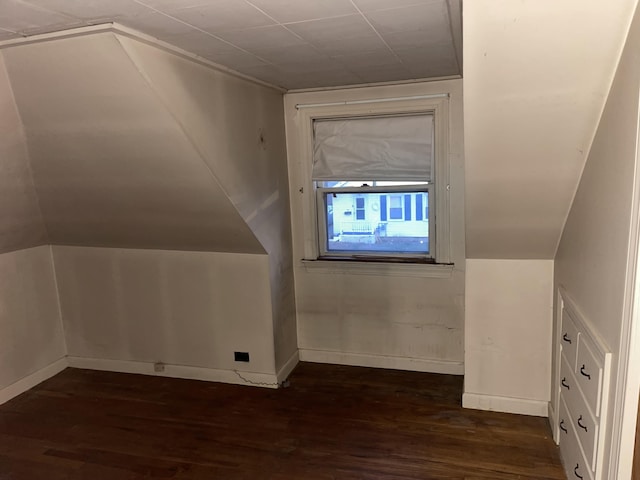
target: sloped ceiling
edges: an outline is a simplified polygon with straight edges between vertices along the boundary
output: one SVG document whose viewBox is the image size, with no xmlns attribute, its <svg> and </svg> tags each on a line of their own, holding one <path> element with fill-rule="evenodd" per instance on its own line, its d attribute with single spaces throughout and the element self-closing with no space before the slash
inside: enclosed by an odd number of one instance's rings
<svg viewBox="0 0 640 480">
<path fill-rule="evenodd" d="M 50 242 L 56 244 L 257 253 L 265 252 L 191 142 L 142 77 L 114 34 L 101 33 L 93 35 L 11 47 L 2 51 L 26 134 L 33 176 Z"/>
<path fill-rule="evenodd" d="M 0 57 L 0 133 L 0 201 L 0 253 L 27 248 L 48 243 L 45 227 L 38 204 L 38 200 L 32 179 L 29 166 L 26 143 L 22 126 L 14 100 L 4 63 Z"/>
<path fill-rule="evenodd" d="M 464 59 L 466 215 L 466 246 L 468 258 L 554 258 L 561 233 L 604 105 L 637 0 L 609 2 L 576 0 L 552 1 L 472 0 L 464 3 Z"/>
</svg>

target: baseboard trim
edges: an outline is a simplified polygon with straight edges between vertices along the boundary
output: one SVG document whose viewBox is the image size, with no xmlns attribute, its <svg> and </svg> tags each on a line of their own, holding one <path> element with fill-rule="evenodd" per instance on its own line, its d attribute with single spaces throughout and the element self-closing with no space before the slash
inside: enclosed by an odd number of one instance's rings
<svg viewBox="0 0 640 480">
<path fill-rule="evenodd" d="M 549 413 L 548 401 L 543 401 L 510 397 L 488 395 L 471 393 L 463 393 L 462 404 L 464 408 L 493 411 L 543 417 L 547 417 Z"/>
<path fill-rule="evenodd" d="M 278 384 L 282 384 L 282 382 L 286 380 L 297 365 L 299 363 L 300 359 L 298 350 L 296 350 L 279 370 L 277 373 L 277 378 Z"/>
<path fill-rule="evenodd" d="M 0 390 L 0 405 L 12 399 L 25 392 L 46 380 L 56 375 L 65 369 L 69 365 L 65 356 L 47 366 L 27 376 Z"/>
<path fill-rule="evenodd" d="M 464 366 L 462 362 L 423 359 L 354 353 L 329 351 L 308 349 L 299 349 L 299 355 L 300 361 L 358 366 L 414 371 L 445 374 L 464 375 Z"/>
<path fill-rule="evenodd" d="M 69 367 L 85 369 L 140 374 L 157 376 L 219 382 L 233 384 L 256 386 L 268 388 L 277 388 L 279 384 L 276 375 L 270 374 L 232 370 L 214 369 L 201 367 L 169 364 L 163 364 L 164 371 L 160 372 L 154 371 L 155 364 L 150 362 L 115 360 L 68 356 L 67 358 Z"/>
</svg>

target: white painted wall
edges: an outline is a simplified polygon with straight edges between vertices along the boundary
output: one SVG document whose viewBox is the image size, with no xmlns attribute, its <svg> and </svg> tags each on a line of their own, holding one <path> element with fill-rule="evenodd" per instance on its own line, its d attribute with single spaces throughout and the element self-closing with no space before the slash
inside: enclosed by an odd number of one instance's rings
<svg viewBox="0 0 640 480">
<path fill-rule="evenodd" d="M 464 95 L 466 204 L 466 258 L 549 259 L 553 258 L 606 97 L 634 8 L 637 0 L 606 2 L 578 0 L 469 0 L 463 4 Z"/>
<path fill-rule="evenodd" d="M 264 253 L 263 249 L 187 136 L 144 79 L 113 33 L 100 33 L 91 35 L 16 46 L 4 49 L 3 54 L 19 112 L 24 125 L 35 184 L 51 244 L 59 244 L 138 248 L 156 248 L 253 253 Z"/>
<path fill-rule="evenodd" d="M 20 392 L 11 387 L 15 384 L 61 360 L 65 355 L 65 346 L 64 335 L 60 317 L 50 246 L 40 246 L 12 252 L 0 254 L 0 403 L 7 400 L 13 395 Z"/>
<path fill-rule="evenodd" d="M 468 259 L 466 267 L 465 380 L 463 403 L 464 407 L 546 416 L 550 397 L 552 305 L 553 260 L 492 260 Z"/>
<path fill-rule="evenodd" d="M 0 403 L 6 401 L 42 380 L 64 368 L 65 344 L 59 309 L 50 248 L 42 245 L 48 242 L 46 230 L 40 210 L 31 172 L 24 132 L 5 66 L 4 57 L 0 55 L 0 159 Z"/>
<path fill-rule="evenodd" d="M 298 342 L 302 359 L 376 366 L 462 373 L 463 350 L 464 248 L 464 194 L 462 100 L 462 79 L 394 86 L 369 87 L 289 94 L 285 95 L 285 112 L 291 193 L 293 251 L 298 322 Z M 449 130 L 451 259 L 456 266 L 448 278 L 427 278 L 399 272 L 391 273 L 379 266 L 366 265 L 354 272 L 335 266 L 328 269 L 307 268 L 302 260 L 305 256 L 304 196 L 311 196 L 306 200 L 311 202 L 315 193 L 308 188 L 309 179 L 304 178 L 301 162 L 308 157 L 302 149 L 300 116 L 294 105 L 301 104 L 449 93 Z"/>
<path fill-rule="evenodd" d="M 23 128 L 16 106 L 3 59 L 0 53 L 0 129 L 1 133 L 0 138 L 0 253 L 40 245 L 47 243 L 47 237 L 31 173 Z"/>
<path fill-rule="evenodd" d="M 53 253 L 69 357 L 98 360 L 87 365 L 98 367 L 111 364 L 99 361 L 143 362 L 148 363 L 161 362 L 165 364 L 219 370 L 234 370 L 267 374 L 275 374 L 275 368 L 267 255 L 263 255 L 53 246 Z M 234 363 L 233 351 L 250 352 L 250 363 Z"/>
<path fill-rule="evenodd" d="M 636 13 L 597 131 L 561 240 L 556 257 L 555 288 L 563 287 L 582 313 L 613 354 L 612 377 L 615 383 L 620 367 L 618 363 L 620 350 L 624 308 L 632 299 L 627 296 L 627 269 L 633 269 L 635 265 L 630 265 L 630 225 L 637 150 L 640 80 L 640 16 Z M 614 421 L 620 413 L 616 408 L 610 408 L 609 412 L 605 459 L 609 459 Z M 609 404 L 614 406 L 619 385 L 613 384 Z M 616 478 L 611 471 L 609 478 Z"/>
<path fill-rule="evenodd" d="M 19 110 L 24 121 L 37 189 L 52 244 L 68 245 L 268 254 L 269 269 L 250 273 L 266 277 L 250 279 L 249 283 L 265 282 L 271 290 L 267 313 L 273 322 L 269 337 L 263 329 L 244 329 L 242 333 L 261 348 L 271 341 L 272 362 L 281 370 L 297 353 L 288 187 L 282 94 L 278 91 L 243 80 L 141 42 L 110 32 L 9 47 L 4 51 Z M 202 356 L 193 362 L 219 369 L 226 362 Z M 84 350 L 81 355 L 102 359 L 104 353 L 90 341 L 96 351 Z M 244 316 L 243 305 L 224 313 L 230 317 Z M 257 352 L 259 368 L 264 369 L 266 360 Z M 112 360 L 127 352 L 110 352 Z M 115 315 L 108 321 L 118 323 L 123 319 Z M 137 340 L 121 337 L 123 345 Z M 154 308 L 162 308 L 160 298 Z"/>
<path fill-rule="evenodd" d="M 220 72 L 127 37 L 117 36 L 120 42 L 154 92 L 176 120 L 201 155 L 205 163 L 218 180 L 222 188 L 269 256 L 270 274 L 274 323 L 276 363 L 279 369 L 297 351 L 293 276 L 291 250 L 291 234 L 284 120 L 282 93 Z"/>
</svg>

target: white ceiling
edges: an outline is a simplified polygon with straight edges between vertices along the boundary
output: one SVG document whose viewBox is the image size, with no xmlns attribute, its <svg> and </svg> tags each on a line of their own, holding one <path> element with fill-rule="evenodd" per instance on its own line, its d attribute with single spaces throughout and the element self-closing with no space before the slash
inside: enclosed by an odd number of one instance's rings
<svg viewBox="0 0 640 480">
<path fill-rule="evenodd" d="M 0 41 L 101 23 L 116 22 L 157 38 L 211 61 L 277 86 L 293 89 L 407 80 L 461 75 L 461 0 L 0 0 Z"/>
</svg>

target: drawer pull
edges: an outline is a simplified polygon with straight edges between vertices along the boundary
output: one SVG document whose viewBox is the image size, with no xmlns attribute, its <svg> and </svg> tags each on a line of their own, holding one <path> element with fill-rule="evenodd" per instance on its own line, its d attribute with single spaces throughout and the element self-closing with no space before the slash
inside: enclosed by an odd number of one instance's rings
<svg viewBox="0 0 640 480">
<path fill-rule="evenodd" d="M 590 381 L 591 377 L 590 374 L 586 373 L 585 370 L 586 367 L 585 364 L 583 364 L 580 370 L 580 372 L 583 376 L 587 377 Z"/>
<path fill-rule="evenodd" d="M 570 386 L 566 383 L 566 377 L 563 377 L 562 382 L 561 380 L 561 385 L 568 390 L 570 390 Z"/>
<path fill-rule="evenodd" d="M 562 340 L 570 344 L 572 343 L 571 339 L 569 338 L 567 333 L 565 333 L 562 338 L 564 339 Z"/>
<path fill-rule="evenodd" d="M 582 479 L 583 479 L 583 476 L 579 475 L 577 471 L 579 468 L 579 464 L 576 464 L 576 467 L 574 469 L 574 474 L 577 478 Z"/>
<path fill-rule="evenodd" d="M 583 429 L 586 433 L 588 430 L 586 426 L 582 424 L 582 421 L 583 417 L 584 416 L 580 415 L 577 421 L 579 427 Z"/>
<path fill-rule="evenodd" d="M 563 432 L 568 433 L 568 431 L 566 427 L 564 425 L 564 420 L 561 420 L 559 426 L 559 427 Z"/>
</svg>

